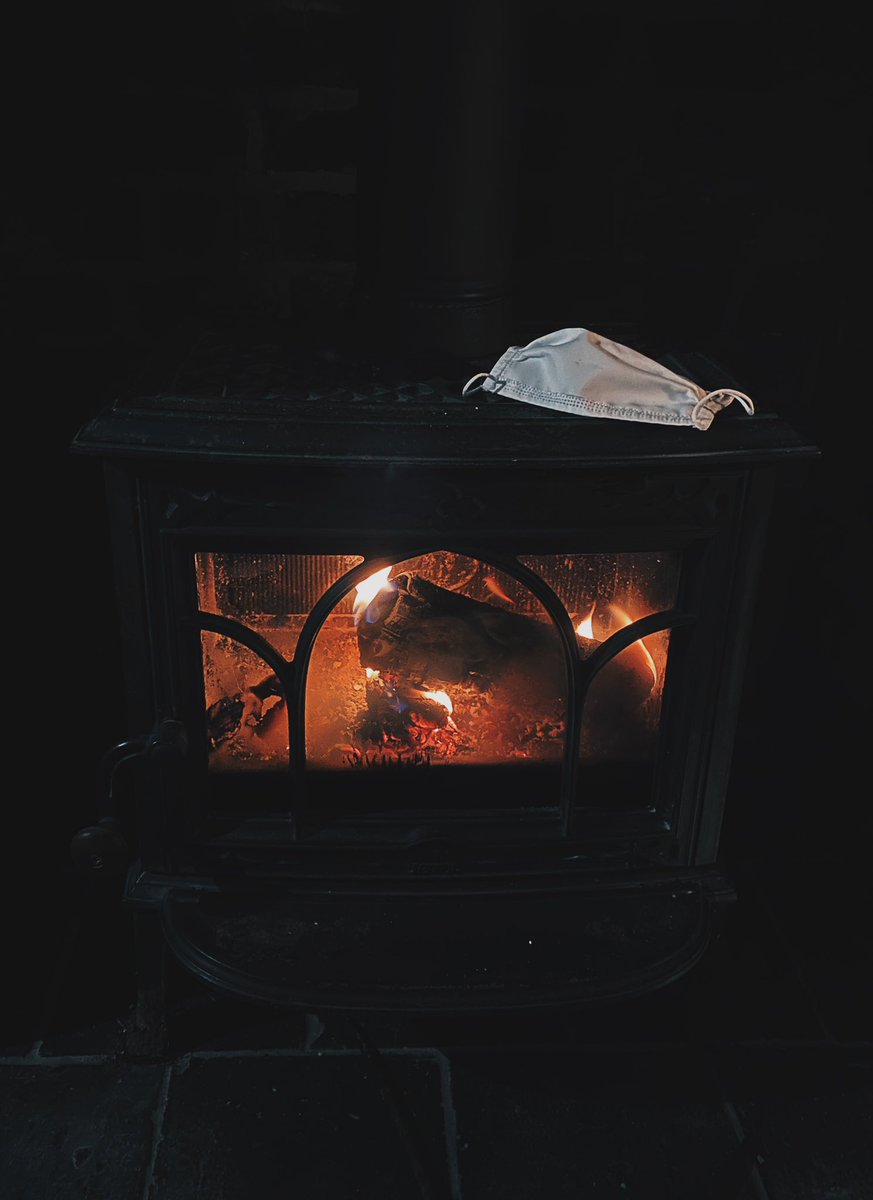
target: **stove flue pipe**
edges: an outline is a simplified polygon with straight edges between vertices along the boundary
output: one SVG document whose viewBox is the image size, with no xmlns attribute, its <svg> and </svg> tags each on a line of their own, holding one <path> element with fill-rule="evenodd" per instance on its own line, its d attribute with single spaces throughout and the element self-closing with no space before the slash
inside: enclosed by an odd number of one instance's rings
<svg viewBox="0 0 873 1200">
<path fill-rule="evenodd" d="M 440 3 L 411 3 L 407 0 L 379 0 L 365 7 L 366 34 L 362 48 L 358 193 L 358 254 L 353 313 L 356 329 L 378 353 L 433 353 L 465 360 L 499 353 L 508 345 L 510 322 L 510 285 L 520 120 L 519 6 L 515 0 L 444 0 Z"/>
</svg>

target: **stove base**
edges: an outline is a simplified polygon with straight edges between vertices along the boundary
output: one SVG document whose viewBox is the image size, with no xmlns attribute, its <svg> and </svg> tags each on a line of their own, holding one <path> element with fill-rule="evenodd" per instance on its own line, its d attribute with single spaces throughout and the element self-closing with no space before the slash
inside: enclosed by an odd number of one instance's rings
<svg viewBox="0 0 873 1200">
<path fill-rule="evenodd" d="M 250 889 L 139 874 L 127 894 L 144 918 L 159 919 L 164 942 L 186 968 L 216 990 L 257 1001 L 314 1010 L 448 1012 L 518 1009 L 621 1000 L 665 986 L 687 972 L 704 953 L 723 905 L 735 897 L 724 875 L 698 871 L 633 879 L 564 880 L 503 890 L 497 881 L 477 881 L 449 891 L 402 889 L 376 896 L 337 887 L 328 894 L 286 883 Z M 155 995 L 153 971 L 147 971 L 151 997 Z"/>
</svg>

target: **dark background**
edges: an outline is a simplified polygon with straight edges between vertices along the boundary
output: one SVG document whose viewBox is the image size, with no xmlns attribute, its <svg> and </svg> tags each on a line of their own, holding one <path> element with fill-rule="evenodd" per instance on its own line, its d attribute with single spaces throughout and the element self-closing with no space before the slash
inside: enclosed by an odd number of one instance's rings
<svg viewBox="0 0 873 1200">
<path fill-rule="evenodd" d="M 523 62 L 507 65 L 519 97 L 512 343 L 577 324 L 634 345 L 708 354 L 767 412 L 779 413 L 820 445 L 821 460 L 785 476 L 774 513 L 753 632 L 722 846 L 739 898 L 701 962 L 674 985 L 636 999 L 572 1011 L 435 1018 L 363 1015 L 368 1038 L 394 1070 L 393 1094 L 342 1014 L 276 1013 L 212 994 L 178 965 L 171 974 L 170 1060 L 130 1061 L 134 970 L 130 914 L 118 905 L 118 883 L 74 876 L 69 837 L 96 816 L 95 773 L 102 752 L 126 733 L 110 549 L 99 463 L 68 453 L 74 434 L 168 338 L 221 323 L 268 324 L 294 342 L 345 321 L 358 261 L 370 247 L 360 229 L 363 129 L 360 86 L 374 62 L 373 15 L 383 0 L 181 0 L 143 5 L 95 3 L 28 6 L 4 14 L 2 271 L 6 568 L 3 881 L 11 885 L 0 945 L 3 1073 L 4 1197 L 251 1195 L 413 1195 L 405 1152 L 417 1143 L 425 1164 L 456 1153 L 464 1197 L 635 1195 L 703 1200 L 864 1200 L 872 1194 L 869 1140 L 871 1042 L 869 632 L 869 36 L 833 4 L 764 20 L 759 6 L 521 3 Z M 431 54 L 434 42 L 409 40 L 409 58 Z M 496 166 L 492 148 L 481 146 L 482 178 Z"/>
<path fill-rule="evenodd" d="M 706 354 L 725 365 L 763 411 L 776 411 L 818 441 L 821 463 L 786 478 L 775 514 L 757 615 L 728 811 L 724 853 L 743 870 L 864 872 L 868 856 L 869 808 L 864 710 L 870 670 L 865 641 L 868 364 L 865 360 L 868 91 L 862 32 L 833 11 L 818 19 L 765 20 L 714 4 L 689 11 L 541 2 L 524 5 L 513 321 L 523 340 L 572 324 Z M 4 245 L 9 366 L 25 368 L 7 406 L 24 427 L 7 448 L 21 447 L 26 483 L 13 486 L 16 506 L 29 519 L 32 601 L 24 606 L 24 627 L 49 642 L 48 658 L 28 655 L 23 685 L 7 679 L 15 705 L 23 703 L 30 760 L 49 773 L 24 804 L 27 853 L 12 862 L 50 906 L 70 883 L 68 836 L 94 817 L 93 778 L 100 752 L 125 734 L 113 590 L 99 466 L 67 454 L 75 429 L 113 398 L 142 359 L 178 330 L 231 319 L 278 321 L 293 335 L 343 318 L 355 275 L 358 87 L 367 52 L 367 6 L 344 0 L 240 0 L 236 3 L 74 7 L 39 18 L 17 41 L 19 82 L 7 114 L 11 161 Z"/>
</svg>

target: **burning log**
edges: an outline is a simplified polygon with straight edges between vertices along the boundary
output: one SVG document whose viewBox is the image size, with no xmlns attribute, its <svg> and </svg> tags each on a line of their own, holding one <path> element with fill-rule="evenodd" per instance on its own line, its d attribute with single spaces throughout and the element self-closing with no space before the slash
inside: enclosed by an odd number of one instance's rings
<svg viewBox="0 0 873 1200">
<path fill-rule="evenodd" d="M 250 688 L 230 696 L 224 696 L 207 708 L 206 721 L 210 746 L 214 749 L 234 736 L 243 725 L 257 729 L 280 704 L 264 707 L 271 697 L 277 697 L 281 703 L 283 696 L 278 676 L 271 674 Z"/>
<path fill-rule="evenodd" d="M 588 698 L 588 718 L 600 721 L 617 721 L 633 716 L 641 707 L 651 693 L 655 683 L 655 677 L 637 648 L 638 643 L 634 643 L 604 666 L 592 682 Z M 601 642 L 577 634 L 583 657 L 588 658 L 598 647 Z"/>
<path fill-rule="evenodd" d="M 451 716 L 451 700 L 436 698 L 392 676 L 387 678 L 377 674 L 367 682 L 367 706 L 359 719 L 354 734 L 354 744 L 349 749 L 347 760 L 351 765 L 383 765 L 394 760 L 426 765 L 432 757 L 452 758 L 460 748 L 462 737 Z M 375 759 L 370 751 L 374 749 L 377 753 Z"/>
<path fill-rule="evenodd" d="M 528 690 L 555 697 L 566 691 L 566 669 L 561 643 L 554 627 L 444 589 L 418 576 L 400 575 L 393 581 L 394 587 L 382 589 L 374 596 L 360 618 L 357 630 L 361 664 L 425 687 L 468 683 L 484 691 L 515 676 Z"/>
<path fill-rule="evenodd" d="M 438 586 L 416 575 L 401 575 L 375 592 L 359 617 L 357 632 L 361 665 L 378 672 L 416 687 L 453 686 L 490 693 L 490 708 L 508 714 L 524 712 L 548 716 L 562 712 L 567 690 L 567 675 L 562 643 L 554 627 L 521 614 L 509 612 Z M 588 692 L 585 724 L 611 734 L 644 721 L 644 705 L 657 681 L 652 659 L 641 643 L 634 643 L 602 668 Z M 578 630 L 580 652 L 587 658 L 602 643 Z M 616 610 L 622 623 L 629 623 L 631 618 Z M 384 727 L 389 730 L 397 720 L 390 717 Z M 372 722 L 374 733 L 380 719 L 377 713 Z"/>
</svg>

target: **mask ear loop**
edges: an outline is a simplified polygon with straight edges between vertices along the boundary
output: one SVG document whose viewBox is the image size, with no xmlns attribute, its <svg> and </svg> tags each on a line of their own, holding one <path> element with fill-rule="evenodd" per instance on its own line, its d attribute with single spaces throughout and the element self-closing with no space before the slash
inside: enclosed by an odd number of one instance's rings
<svg viewBox="0 0 873 1200">
<path fill-rule="evenodd" d="M 461 393 L 462 396 L 475 393 L 483 389 L 485 383 L 477 383 L 478 380 L 483 380 L 491 379 L 496 382 L 495 377 L 489 372 L 481 372 L 471 377 L 464 386 Z"/>
<path fill-rule="evenodd" d="M 749 415 L 754 415 L 755 409 L 752 399 L 746 394 L 736 390 L 728 388 L 721 388 L 707 393 L 699 403 L 704 404 L 709 400 L 717 400 L 723 398 L 735 399 L 738 400 L 745 412 Z"/>
</svg>

